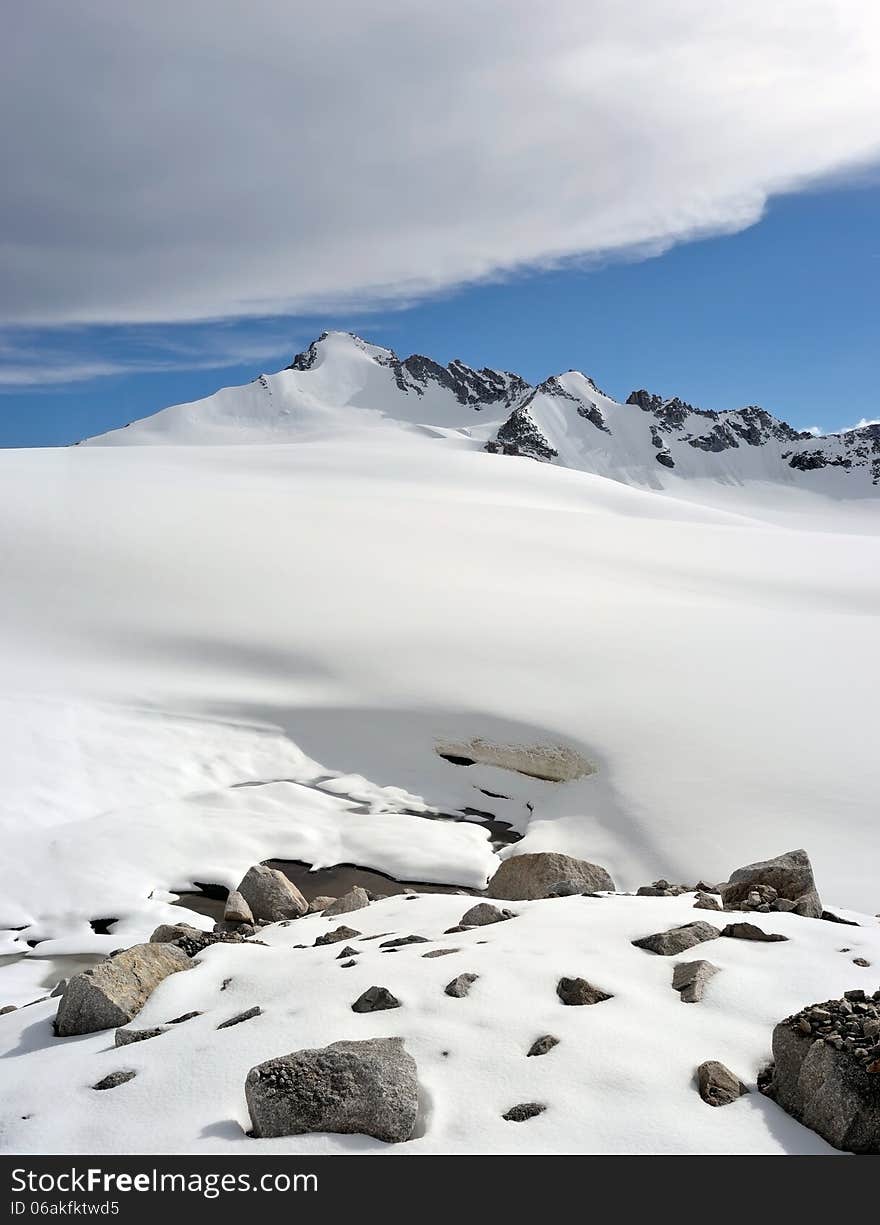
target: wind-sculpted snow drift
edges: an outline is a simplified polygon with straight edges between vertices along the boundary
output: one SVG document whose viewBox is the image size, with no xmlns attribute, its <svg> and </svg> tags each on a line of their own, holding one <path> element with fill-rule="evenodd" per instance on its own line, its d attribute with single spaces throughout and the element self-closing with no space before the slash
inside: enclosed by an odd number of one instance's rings
<svg viewBox="0 0 880 1225">
<path fill-rule="evenodd" d="M 880 564 L 877 427 L 814 439 L 755 409 L 712 415 L 640 391 L 620 405 L 574 371 L 532 388 L 516 375 L 397 356 L 349 335 L 329 333 L 282 371 L 70 448 L 0 453 L 3 600 L 0 604 L 0 829 L 0 1006 L 32 1001 L 50 977 L 48 958 L 88 956 L 144 941 L 160 922 L 211 922 L 171 903 L 200 884 L 233 889 L 253 862 L 362 865 L 397 879 L 481 891 L 504 855 L 552 849 L 605 866 L 621 890 L 657 879 L 718 882 L 735 866 L 806 846 L 826 905 L 877 912 L 876 713 Z M 817 929 L 806 941 L 729 952 L 749 962 L 749 1040 L 694 1054 L 755 1065 L 765 1023 L 848 987 L 853 957 L 874 951 L 856 929 L 779 915 L 785 933 Z M 599 1007 L 626 1033 L 627 971 L 617 983 L 612 952 L 599 985 L 615 996 Z M 559 1116 L 550 1110 L 515 1127 L 525 1146 L 560 1145 Z M 609 950 L 660 928 L 616 909 L 609 921 Z M 267 1034 L 260 1058 L 284 1054 L 261 1016 L 223 1033 L 230 1044 Z M 759 997 L 777 971 L 753 960 L 776 949 L 793 976 L 771 1007 Z M 738 1103 L 718 1113 L 753 1111 L 733 1147 L 752 1148 L 767 1131 L 753 1107 Z M 420 1068 L 448 1046 L 442 1022 L 421 1031 Z M 571 943 L 556 976 L 594 976 Z M 520 1043 L 554 1032 L 556 1014 L 537 1011 Z M 430 902 L 435 934 L 454 922 L 450 899 Z M 43 1042 L 23 1013 L 14 1023 L 22 1051 Z M 706 992 L 731 1006 L 738 990 L 716 975 Z M 150 1093 L 147 1077 L 89 1099 Z M 626 952 L 638 981 L 662 971 Z M 537 1081 L 499 1108 L 539 1101 Z M 494 821 L 509 824 L 516 844 L 493 843 Z M 656 916 L 694 919 L 674 898 Z M 428 1148 L 455 1144 L 425 1123 Z M 351 1000 L 376 981 L 333 969 L 353 977 Z M 199 1146 L 186 1120 L 174 1144 Z M 334 1034 L 350 1038 L 348 999 Z M 547 934 L 538 919 L 527 962 Z M 57 1131 L 34 1128 L 33 1136 L 62 1145 Z M 26 1144 L 18 1122 L 6 1147 Z M 500 1008 L 520 1006 L 506 986 Z M 456 1015 L 486 988 L 482 978 Z M 23 1088 L 14 1113 L 29 1113 Z M 597 1147 L 620 1143 L 613 1128 Z"/>
</svg>

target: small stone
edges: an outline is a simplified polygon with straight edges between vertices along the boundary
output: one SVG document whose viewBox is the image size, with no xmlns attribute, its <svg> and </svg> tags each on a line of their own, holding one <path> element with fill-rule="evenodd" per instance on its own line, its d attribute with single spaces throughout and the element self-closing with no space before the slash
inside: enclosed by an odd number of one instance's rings
<svg viewBox="0 0 880 1225">
<path fill-rule="evenodd" d="M 429 942 L 427 938 L 417 935 L 410 935 L 405 937 L 400 937 L 385 941 L 379 946 L 382 949 L 394 949 L 416 943 L 424 943 Z"/>
<path fill-rule="evenodd" d="M 697 1068 L 699 1093 L 703 1100 L 714 1107 L 730 1104 L 748 1091 L 745 1085 L 724 1065 L 716 1061 L 706 1061 Z"/>
<path fill-rule="evenodd" d="M 106 1076 L 92 1086 L 92 1090 L 102 1091 L 115 1088 L 135 1078 L 137 1072 L 129 1070 L 130 1071 L 117 1071 Z"/>
<path fill-rule="evenodd" d="M 688 1003 L 697 1002 L 701 1000 L 705 987 L 713 976 L 719 972 L 719 968 L 706 960 L 698 960 L 691 962 L 681 962 L 674 967 L 672 987 L 681 992 L 682 1001 Z"/>
<path fill-rule="evenodd" d="M 443 934 L 456 934 L 472 930 L 473 929 L 469 926 L 459 924 L 447 929 L 445 929 Z"/>
<path fill-rule="evenodd" d="M 350 968 L 356 965 L 357 963 L 355 959 L 351 959 L 340 963 L 340 968 Z"/>
<path fill-rule="evenodd" d="M 122 1027 L 116 1029 L 114 1045 L 118 1047 L 152 1039 L 167 1032 L 166 1027 L 162 1026 L 135 1030 Z"/>
<path fill-rule="evenodd" d="M 789 938 L 779 933 L 768 933 L 754 924 L 747 922 L 741 922 L 726 925 L 720 934 L 724 937 L 762 942 L 778 942 L 785 941 Z"/>
<path fill-rule="evenodd" d="M 548 1034 L 537 1039 L 532 1045 L 527 1053 L 527 1057 L 533 1057 L 545 1055 L 557 1045 L 558 1045 L 560 1040 L 556 1037 Z"/>
<path fill-rule="evenodd" d="M 852 959 L 852 963 L 860 967 L 865 968 L 869 967 L 871 964 L 869 961 L 861 957 L 856 958 Z"/>
<path fill-rule="evenodd" d="M 18 1010 L 17 1005 L 7 1005 L 0 1008 L 0 1016 L 8 1014 Z"/>
<path fill-rule="evenodd" d="M 604 992 L 590 983 L 586 979 L 578 977 L 574 978 L 562 977 L 557 984 L 557 994 L 564 1005 L 574 1006 L 593 1005 L 614 998 L 609 994 Z"/>
<path fill-rule="evenodd" d="M 472 986 L 480 976 L 474 973 L 462 973 L 445 986 L 444 990 L 446 995 L 457 998 L 459 998 L 467 996 Z"/>
<path fill-rule="evenodd" d="M 352 946 L 348 945 L 337 955 L 337 960 L 341 960 L 347 958 L 359 955 L 360 951 Z"/>
<path fill-rule="evenodd" d="M 400 1002 L 387 988 L 380 986 L 371 986 L 350 1006 L 355 1013 L 365 1013 L 396 1008 L 401 1006 Z"/>
<path fill-rule="evenodd" d="M 720 937 L 721 932 L 710 924 L 702 921 L 698 921 L 632 941 L 633 946 L 664 956 L 676 955 L 700 943 Z"/>
<path fill-rule="evenodd" d="M 435 958 L 456 953 L 462 950 L 459 948 L 443 948 L 431 950 L 421 955 L 425 959 Z"/>
<path fill-rule="evenodd" d="M 350 940 L 362 934 L 359 931 L 343 925 L 332 931 L 326 933 L 315 940 L 314 945 L 316 947 L 326 946 L 343 941 Z"/>
<path fill-rule="evenodd" d="M 504 1120 L 518 1122 L 526 1121 L 539 1115 L 546 1110 L 546 1105 L 535 1103 L 522 1103 L 511 1108 L 501 1116 Z"/>
<path fill-rule="evenodd" d="M 221 1023 L 216 1029 L 220 1030 L 231 1027 L 258 1016 L 262 1015 L 262 1010 L 260 1006 L 254 1006 L 246 1010 Z"/>
<path fill-rule="evenodd" d="M 172 1019 L 167 1022 L 168 1025 L 175 1025 L 183 1023 L 203 1014 L 199 1011 L 190 1011 Z"/>
<path fill-rule="evenodd" d="M 501 909 L 483 901 L 470 909 L 460 918 L 460 925 L 464 927 L 475 926 L 482 926 L 508 920 L 515 917 L 514 913 L 506 909 Z"/>
</svg>

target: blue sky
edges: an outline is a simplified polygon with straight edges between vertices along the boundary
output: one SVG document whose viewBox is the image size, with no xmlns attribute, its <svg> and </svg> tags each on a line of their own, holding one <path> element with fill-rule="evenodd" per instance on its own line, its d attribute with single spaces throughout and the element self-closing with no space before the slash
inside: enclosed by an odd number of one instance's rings
<svg viewBox="0 0 880 1225">
<path fill-rule="evenodd" d="M 735 234 L 682 243 L 658 257 L 518 275 L 434 296 L 405 309 L 196 323 L 6 330 L 0 351 L 0 368 L 20 365 L 19 353 L 27 354 L 29 377 L 39 378 L 41 366 L 63 381 L 46 385 L 4 386 L 0 401 L 0 446 L 60 445 L 278 368 L 324 328 L 351 329 L 404 355 L 417 350 L 445 362 L 456 356 L 469 363 L 515 370 L 532 382 L 569 367 L 581 368 L 618 399 L 641 385 L 713 409 L 759 403 L 799 427 L 841 428 L 880 414 L 880 185 L 863 184 L 776 198 L 758 223 Z M 65 370 L 84 375 L 91 368 L 123 371 L 64 381 Z"/>
</svg>

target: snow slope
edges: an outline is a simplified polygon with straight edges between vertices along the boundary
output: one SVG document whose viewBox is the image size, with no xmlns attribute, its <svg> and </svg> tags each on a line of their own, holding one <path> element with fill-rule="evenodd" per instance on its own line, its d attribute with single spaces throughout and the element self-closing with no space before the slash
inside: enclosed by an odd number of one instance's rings
<svg viewBox="0 0 880 1225">
<path fill-rule="evenodd" d="M 877 632 L 880 609 L 880 520 L 870 464 L 798 470 L 778 461 L 789 446 L 844 448 L 840 440 L 779 440 L 709 452 L 688 443 L 689 418 L 663 436 L 676 467 L 656 463 L 651 435 L 667 410 L 608 402 L 580 374 L 559 376 L 565 394 L 528 388 L 514 376 L 429 366 L 333 333 L 297 359 L 293 368 L 70 449 L 0 453 L 0 745 L 0 954 L 25 958 L 0 965 L 0 1002 L 26 1002 L 49 972 L 30 968 L 48 957 L 103 952 L 146 937 L 169 913 L 174 895 L 198 882 L 233 886 L 253 860 L 280 857 L 321 865 L 356 862 L 403 879 L 481 888 L 503 853 L 559 849 L 605 864 L 623 890 L 657 878 L 722 880 L 734 866 L 806 845 L 826 904 L 877 912 Z M 542 464 L 520 454 L 486 453 L 524 405 L 558 455 Z M 788 997 L 836 992 L 836 944 L 805 979 L 792 943 L 791 977 L 765 1007 L 776 1016 Z M 738 1138 L 722 1129 L 716 1143 L 761 1147 L 768 1132 L 761 1104 Z M 737 1051 L 753 1070 L 759 1041 L 752 996 L 731 1024 L 752 1035 Z M 563 751 L 592 767 L 561 783 L 533 776 Z M 499 851 L 473 809 L 512 824 L 524 840 Z M 561 1134 L 539 1118 L 508 1144 L 556 1144 Z M 25 1014 L 9 1014 L 2 1032 L 46 1045 Z M 451 1123 L 429 1142 L 441 1148 L 484 1142 Z M 579 413 L 568 394 L 597 403 L 607 431 Z M 67 1145 L 62 1133 L 34 1127 L 35 1144 Z M 456 766 L 437 753 L 454 745 L 477 764 Z M 815 924 L 840 946 L 854 929 Z M 96 1122 L 95 1142 L 112 1147 L 111 1129 Z M 455 899 L 420 899 L 440 916 Z M 174 1143 L 201 1144 L 187 1123 Z M 0 1077 L 32 1067 L 12 1058 Z"/>
</svg>

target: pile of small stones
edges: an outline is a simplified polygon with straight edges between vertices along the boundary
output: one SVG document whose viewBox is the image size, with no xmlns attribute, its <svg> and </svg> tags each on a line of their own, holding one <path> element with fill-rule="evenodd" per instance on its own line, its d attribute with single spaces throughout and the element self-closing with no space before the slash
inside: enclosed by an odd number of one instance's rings
<svg viewBox="0 0 880 1225">
<path fill-rule="evenodd" d="M 869 996 L 863 989 L 845 991 L 843 998 L 812 1005 L 787 1018 L 783 1023 L 805 1035 L 820 1039 L 838 1051 L 847 1051 L 864 1066 L 867 1072 L 880 1074 L 880 989 Z"/>
</svg>

